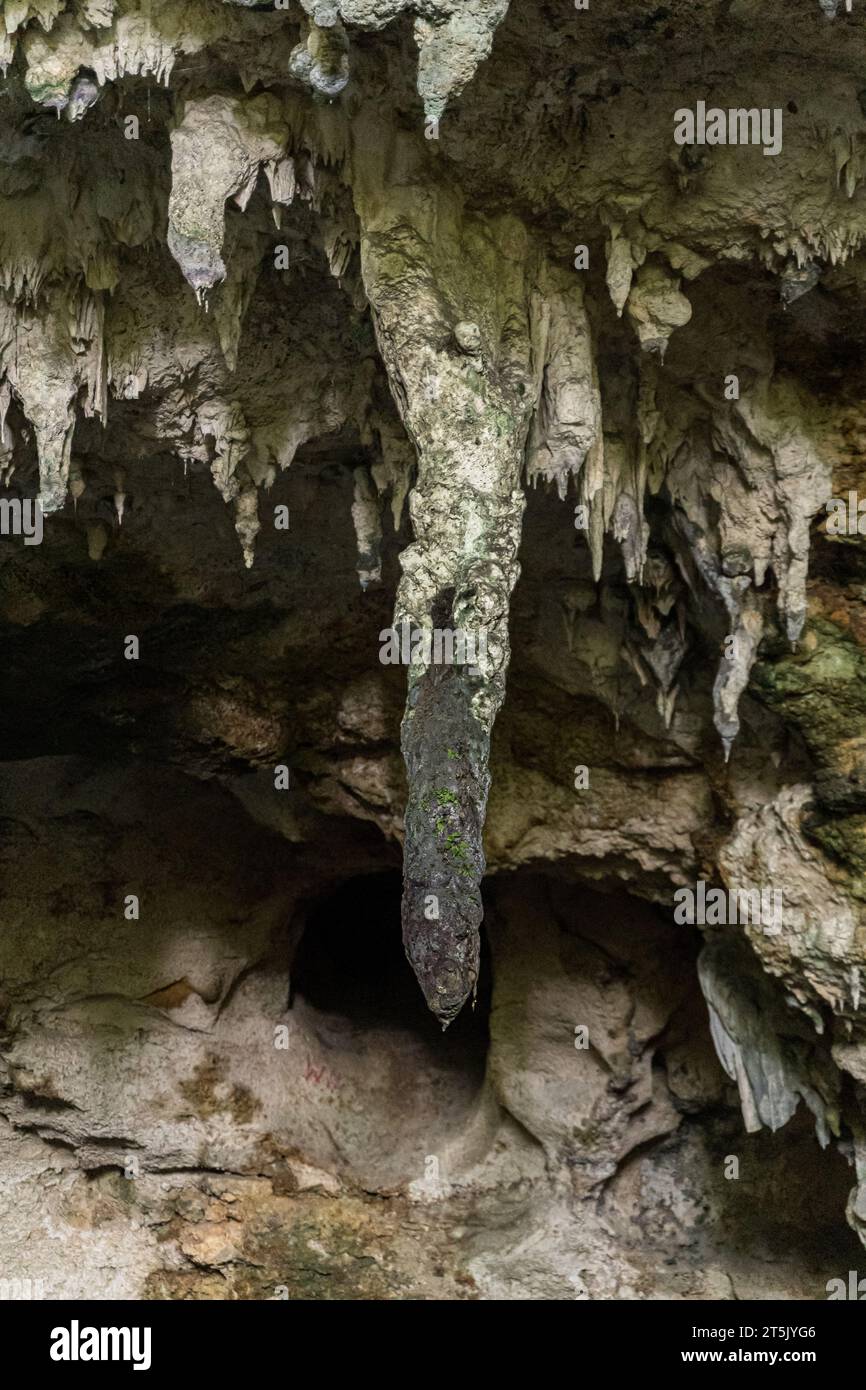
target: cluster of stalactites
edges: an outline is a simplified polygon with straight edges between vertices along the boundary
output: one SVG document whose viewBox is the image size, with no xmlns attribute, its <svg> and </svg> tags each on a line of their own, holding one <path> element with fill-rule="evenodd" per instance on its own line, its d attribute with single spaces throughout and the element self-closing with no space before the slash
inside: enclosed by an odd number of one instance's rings
<svg viewBox="0 0 866 1390">
<path fill-rule="evenodd" d="M 299 0 L 295 6 L 280 0 L 272 13 L 264 17 L 251 0 L 225 0 L 221 9 L 197 0 L 183 6 L 176 0 L 88 0 L 80 6 L 65 0 L 7 0 L 0 28 L 0 69 L 5 75 L 19 44 L 24 56 L 27 85 L 37 101 L 65 112 L 73 100 L 73 88 L 82 68 L 96 75 L 92 93 L 78 95 L 86 108 L 102 85 L 125 76 L 152 75 L 167 84 L 177 59 L 223 41 L 237 46 L 250 36 L 251 9 L 256 8 L 256 33 L 279 34 L 281 25 L 295 38 L 300 21 L 301 38 L 286 50 L 286 70 L 323 100 L 335 100 L 350 80 L 350 43 L 347 29 L 376 30 L 384 28 L 404 10 L 414 15 L 414 35 L 418 50 L 418 88 L 428 120 L 439 120 L 450 100 L 461 92 L 490 51 L 494 34 L 507 12 L 509 0 Z"/>
<path fill-rule="evenodd" d="M 27 137 L 8 152 L 27 172 L 38 154 L 46 175 L 32 198 L 12 202 L 0 228 L 0 403 L 4 409 L 0 461 L 7 486 L 14 470 L 15 442 L 7 415 L 13 395 L 32 429 L 38 458 L 40 503 L 46 515 L 63 508 L 70 490 L 77 505 L 89 472 L 72 454 L 77 413 L 107 421 L 110 397 L 132 401 L 149 392 L 158 437 L 188 466 L 207 464 L 223 499 L 232 506 L 246 564 L 252 565 L 259 523 L 258 490 L 269 487 L 306 440 L 353 421 L 369 444 L 382 432 L 388 440 L 369 483 L 376 494 L 391 492 L 398 510 L 405 496 L 404 462 L 370 404 L 371 362 L 347 363 L 335 372 L 325 339 L 316 355 L 301 347 L 293 367 L 294 391 L 272 393 L 257 416 L 234 383 L 242 325 L 266 256 L 284 256 L 286 270 L 298 234 L 273 248 L 267 236 L 252 229 L 226 240 L 226 204 L 231 201 L 244 211 L 260 179 L 269 192 L 276 228 L 291 205 L 316 211 L 321 252 L 357 312 L 364 301 L 351 260 L 358 233 L 322 195 L 332 153 L 324 140 L 322 170 L 309 148 L 289 154 L 292 110 L 270 95 L 247 100 L 216 95 L 181 107 L 172 137 L 172 182 L 168 208 L 168 246 L 199 303 L 192 302 L 180 281 L 169 312 L 147 275 L 145 248 L 157 230 L 161 211 L 147 169 L 133 161 L 123 186 L 70 188 L 71 170 L 47 161 Z M 376 569 L 369 500 L 359 494 L 353 514 L 365 555 L 358 565 L 370 581 Z M 58 238 L 54 209 L 75 194 L 67 235 Z M 115 245 L 142 247 L 139 257 L 121 271 Z M 184 368 L 174 381 L 166 376 L 165 362 L 180 354 Z"/>
<path fill-rule="evenodd" d="M 574 479 L 597 580 L 607 534 L 620 545 L 627 581 L 635 587 L 640 635 L 624 643 L 623 654 L 643 682 L 655 684 L 659 713 L 670 724 L 686 642 L 682 604 L 658 554 L 650 555 L 645 497 L 664 488 L 674 506 L 686 577 L 708 588 L 724 608 L 729 631 L 715 686 L 716 722 L 727 752 L 738 730 L 737 707 L 767 622 L 766 601 L 758 592 L 769 568 L 777 578 L 780 610 L 790 638 L 796 640 L 804 620 L 809 523 L 829 494 L 827 476 L 800 427 L 790 393 L 767 378 L 740 399 L 711 409 L 709 426 L 715 454 L 704 458 L 689 425 L 668 412 L 669 400 L 659 368 L 672 332 L 688 323 L 692 310 L 683 286 L 709 263 L 683 246 L 636 241 L 611 224 L 606 280 L 617 313 L 626 313 L 647 360 L 639 396 L 636 443 L 604 430 L 591 334 L 578 275 L 548 268 L 534 291 L 531 332 L 537 406 L 526 451 L 526 477 L 555 483 L 563 498 Z M 235 369 L 240 326 L 259 270 L 256 246 L 234 247 L 231 265 L 224 260 L 226 204 L 245 209 L 261 177 L 267 181 L 276 224 L 297 198 L 318 212 L 331 271 L 342 278 L 353 250 L 354 227 L 323 217 L 313 159 L 289 154 L 291 121 L 284 101 L 269 92 L 251 99 L 218 94 L 185 103 L 172 133 L 172 182 L 168 213 L 168 246 L 204 309 L 212 309 L 226 366 Z M 140 393 L 148 372 L 142 361 L 116 361 L 106 340 L 104 292 L 77 286 L 66 295 L 54 287 L 37 310 L 6 302 L 5 378 L 32 423 L 39 455 L 41 496 L 47 513 L 63 505 L 69 479 L 75 408 L 105 418 L 109 386 L 127 398 Z M 43 25 L 24 29 L 29 81 L 43 101 L 85 116 L 100 84 L 131 72 L 169 73 L 175 56 L 196 46 L 182 25 L 166 26 L 165 0 L 154 0 L 146 15 L 126 3 L 88 6 L 94 77 L 81 86 L 81 34 L 59 0 L 7 7 L 8 32 L 35 18 Z M 217 390 L 192 408 L 193 429 L 173 442 L 187 464 L 207 452 L 220 494 L 233 505 L 246 564 L 252 564 L 259 523 L 257 496 L 315 427 L 335 427 L 335 418 L 283 422 L 277 443 L 259 449 L 260 432 L 230 390 Z M 422 33 L 421 70 L 434 115 L 475 68 L 506 8 L 504 0 L 428 5 L 415 4 Z M 294 52 L 292 71 L 332 97 L 347 76 L 344 24 L 379 28 L 396 10 L 369 0 L 305 0 L 307 36 Z M 356 473 L 353 509 L 362 584 L 379 574 L 381 493 L 387 491 L 402 505 L 411 465 L 392 450 L 377 471 Z M 788 293 L 803 293 L 814 267 L 800 257 Z M 463 55 L 457 76 L 449 65 L 455 44 Z M 368 438 L 377 430 L 362 411 L 357 415 Z M 37 363 L 51 363 L 42 381 Z"/>
<path fill-rule="evenodd" d="M 740 400 L 720 404 L 711 412 L 712 460 L 683 421 L 667 411 L 660 351 L 674 319 L 686 321 L 669 270 L 643 263 L 617 307 L 627 309 L 649 354 L 642 372 L 636 447 L 605 433 L 593 343 L 579 278 L 547 265 L 535 288 L 531 314 L 536 404 L 526 448 L 526 477 L 553 483 L 564 498 L 573 479 L 598 580 L 605 534 L 619 543 L 639 626 L 623 640 L 622 656 L 643 683 L 654 687 L 660 716 L 670 725 L 676 705 L 677 679 L 687 648 L 683 578 L 714 595 L 726 615 L 728 632 L 714 688 L 716 722 L 727 754 L 738 731 L 737 708 L 768 620 L 766 596 L 759 591 L 770 568 L 777 578 L 779 608 L 790 639 L 796 640 L 803 626 L 810 522 L 830 492 L 827 474 L 801 428 L 802 412 L 792 387 L 764 379 Z M 278 107 L 268 96 L 245 103 L 219 96 L 188 105 L 173 137 L 173 187 L 169 217 L 169 245 L 205 310 L 207 294 L 222 282 L 214 318 L 226 364 L 235 367 L 240 324 L 257 272 L 256 264 L 226 267 L 222 259 L 226 201 L 245 207 L 260 173 L 265 175 L 276 217 L 298 197 L 316 204 L 316 173 L 310 156 L 290 157 L 278 135 Z M 70 483 L 75 409 L 105 420 L 110 390 L 126 399 L 140 395 L 149 380 L 145 353 L 138 360 L 106 341 L 105 295 L 82 287 L 66 293 L 55 287 L 43 295 L 38 308 L 2 299 L 4 405 L 12 392 L 32 426 L 39 458 L 41 501 L 46 514 L 63 507 Z M 256 429 L 231 393 L 217 393 L 194 406 L 194 431 L 172 441 L 186 464 L 208 458 L 219 493 L 233 506 L 245 560 L 251 566 L 259 526 L 258 488 L 270 486 L 315 425 L 339 427 L 341 414 L 317 421 L 285 421 L 275 447 L 261 451 Z M 383 495 L 391 494 L 398 524 L 414 463 L 407 439 L 358 403 L 354 415 L 380 463 L 356 469 L 352 517 L 358 541 L 360 579 L 364 587 L 380 578 Z M 676 573 L 659 549 L 651 549 L 645 498 L 664 487 L 673 506 L 684 558 Z M 351 234 L 331 227 L 327 244 L 333 273 L 345 272 Z M 4 419 L 1 443 L 5 482 L 11 478 L 12 440 Z M 608 282 L 620 285 L 615 265 Z"/>
<path fill-rule="evenodd" d="M 626 311 L 643 353 L 634 436 L 604 429 L 592 341 L 580 289 L 563 274 L 549 284 L 536 312 L 544 369 L 527 456 L 527 479 L 554 483 L 564 499 L 572 479 L 576 484 L 576 525 L 585 529 L 596 580 L 600 578 L 605 535 L 618 542 L 641 630 L 625 639 L 621 653 L 643 683 L 655 685 L 659 713 L 669 726 L 676 706 L 677 676 L 687 649 L 684 590 L 690 586 L 700 603 L 710 594 L 724 615 L 726 630 L 713 692 L 716 724 L 727 758 L 739 729 L 738 708 L 772 610 L 763 582 L 771 570 L 776 580 L 778 613 L 789 640 L 798 641 L 805 619 L 810 524 L 831 494 L 830 470 L 802 422 L 809 417 L 797 387 L 773 375 L 769 357 L 766 372 L 726 400 L 724 377 L 699 383 L 701 412 L 685 406 L 663 373 L 665 349 L 674 330 L 690 322 L 692 309 L 682 287 L 710 264 L 679 245 L 647 247 L 631 243 L 615 225 L 609 239 L 607 285 L 618 315 Z M 644 506 L 649 494 L 665 493 L 675 522 L 665 539 L 674 550 L 677 570 L 652 544 Z M 812 287 L 814 277 L 793 289 L 782 275 L 780 291 L 784 302 Z"/>
</svg>

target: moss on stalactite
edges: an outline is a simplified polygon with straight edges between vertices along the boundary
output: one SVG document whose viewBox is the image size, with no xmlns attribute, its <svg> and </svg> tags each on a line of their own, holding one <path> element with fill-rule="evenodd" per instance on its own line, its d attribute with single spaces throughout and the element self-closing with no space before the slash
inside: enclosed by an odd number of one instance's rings
<svg viewBox="0 0 866 1390">
<path fill-rule="evenodd" d="M 481 843 L 489 782 L 489 735 L 472 712 L 472 680 L 461 667 L 432 665 L 413 685 L 404 721 L 401 742 L 411 790 L 405 818 L 406 839 L 402 917 L 405 950 L 429 1006 L 445 1026 L 454 1018 L 476 987 L 479 967 L 479 930 L 482 919 L 480 884 L 486 866 Z"/>
</svg>

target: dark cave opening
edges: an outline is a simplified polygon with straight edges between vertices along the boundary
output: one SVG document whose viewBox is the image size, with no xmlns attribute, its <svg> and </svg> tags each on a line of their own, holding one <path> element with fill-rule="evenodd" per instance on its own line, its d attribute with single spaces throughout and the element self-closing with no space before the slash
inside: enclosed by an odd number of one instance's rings
<svg viewBox="0 0 866 1390">
<path fill-rule="evenodd" d="M 307 906 L 302 934 L 291 969 L 292 1004 L 300 998 L 312 1009 L 353 1029 L 405 1034 L 412 1038 L 441 1065 L 459 1068 L 482 1083 L 489 1040 L 489 1019 L 492 982 L 489 948 L 482 937 L 482 965 L 474 1008 L 470 1002 L 444 1034 L 428 1007 L 403 950 L 400 915 L 402 884 L 400 872 L 392 870 L 353 877 Z"/>
</svg>

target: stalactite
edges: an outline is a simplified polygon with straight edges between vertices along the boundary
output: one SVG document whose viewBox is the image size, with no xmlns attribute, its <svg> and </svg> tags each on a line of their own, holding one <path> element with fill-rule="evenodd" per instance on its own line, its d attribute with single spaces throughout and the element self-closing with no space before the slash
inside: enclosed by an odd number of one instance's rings
<svg viewBox="0 0 866 1390">
<path fill-rule="evenodd" d="M 517 556 L 524 499 L 519 478 L 533 403 L 527 239 L 521 224 L 508 218 L 483 226 L 462 210 L 458 199 L 438 189 L 421 191 L 413 146 L 370 131 L 353 186 L 362 228 L 362 270 L 382 356 L 405 426 L 417 449 L 418 474 L 409 499 L 415 540 L 403 555 L 394 623 L 416 630 L 462 632 L 477 644 L 473 664 L 436 664 L 422 658 L 412 660 L 401 743 L 409 777 L 404 875 L 403 926 L 406 950 L 429 1004 L 446 1026 L 477 985 L 484 857 L 481 840 L 489 783 L 488 760 L 491 728 L 503 700 L 508 659 L 508 603 L 518 573 Z M 400 186 L 385 194 L 401 166 Z"/>
</svg>

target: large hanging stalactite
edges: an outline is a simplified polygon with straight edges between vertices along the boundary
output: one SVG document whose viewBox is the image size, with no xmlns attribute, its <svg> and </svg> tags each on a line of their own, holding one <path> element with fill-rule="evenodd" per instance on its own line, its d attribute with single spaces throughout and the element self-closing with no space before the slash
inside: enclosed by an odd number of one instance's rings
<svg viewBox="0 0 866 1390">
<path fill-rule="evenodd" d="M 447 1025 L 476 986 L 479 959 L 480 885 L 485 863 L 481 841 L 489 783 L 488 764 L 490 731 L 503 699 L 508 661 L 508 607 L 518 570 L 516 559 L 524 501 L 520 483 L 523 450 L 533 403 L 525 231 L 512 219 L 480 222 L 464 213 L 458 197 L 426 182 L 423 155 L 416 142 L 392 138 L 369 122 L 357 140 L 353 187 L 362 227 L 362 273 L 374 316 L 379 346 L 404 423 L 418 453 L 418 477 L 409 499 L 415 539 L 403 556 L 394 622 L 399 630 L 462 633 L 476 644 L 473 663 L 437 667 L 422 654 L 411 661 L 402 743 L 409 778 L 403 912 L 405 947 L 431 1009 Z"/>
<path fill-rule="evenodd" d="M 556 480 L 563 494 L 570 474 L 578 475 L 600 432 L 600 408 L 589 334 L 579 286 L 547 268 L 523 225 L 514 217 L 478 219 L 463 208 L 460 197 L 433 180 L 428 153 L 414 138 L 392 137 L 371 118 L 359 122 L 353 155 L 352 186 L 361 225 L 362 272 L 391 389 L 418 457 L 417 478 L 409 498 L 415 540 L 403 554 L 394 623 L 409 633 L 447 633 L 470 646 L 471 660 L 440 665 L 419 647 L 410 662 L 402 744 L 408 775 L 403 915 L 405 948 L 432 1010 L 447 1026 L 476 987 L 479 954 L 480 886 L 485 867 L 482 838 L 489 785 L 488 762 L 492 727 L 504 698 L 509 655 L 508 622 L 524 506 L 522 476 L 531 421 L 542 401 L 544 410 L 530 450 L 530 474 Z"/>
</svg>

